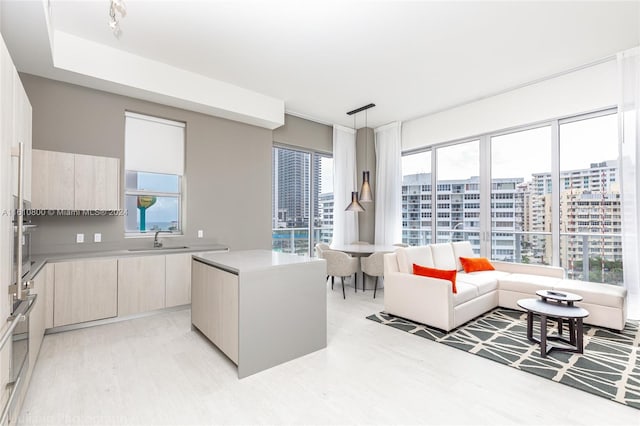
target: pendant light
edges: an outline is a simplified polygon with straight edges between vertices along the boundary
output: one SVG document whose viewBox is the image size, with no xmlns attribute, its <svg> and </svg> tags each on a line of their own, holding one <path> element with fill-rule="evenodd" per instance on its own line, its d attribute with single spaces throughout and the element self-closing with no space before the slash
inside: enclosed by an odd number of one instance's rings
<svg viewBox="0 0 640 426">
<path fill-rule="evenodd" d="M 346 211 L 360 212 L 364 212 L 365 210 L 359 202 L 358 199 L 358 192 L 354 191 L 350 194 L 352 194 L 351 198 L 352 198 L 351 202 L 347 207 L 345 210 Z"/>
<path fill-rule="evenodd" d="M 370 173 L 367 169 L 367 164 L 368 156 L 367 158 L 368 142 L 367 117 L 367 112 L 365 109 L 365 149 L 364 164 L 363 179 L 362 184 L 360 192 L 360 202 L 373 202 L 372 192 L 369 181 L 369 177 Z"/>
<path fill-rule="evenodd" d="M 346 211 L 360 212 L 364 212 L 365 210 L 359 202 L 358 199 L 358 192 L 356 191 L 352 191 L 351 196 L 351 202 L 347 207 L 345 210 Z M 356 117 L 354 114 L 354 124 L 353 128 L 354 130 L 354 134 L 357 134 L 356 125 Z"/>
</svg>

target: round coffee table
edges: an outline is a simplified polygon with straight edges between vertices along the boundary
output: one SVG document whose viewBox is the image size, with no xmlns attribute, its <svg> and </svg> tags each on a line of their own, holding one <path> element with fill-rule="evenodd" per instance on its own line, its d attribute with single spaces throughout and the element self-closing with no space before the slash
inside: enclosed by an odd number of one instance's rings
<svg viewBox="0 0 640 426">
<path fill-rule="evenodd" d="M 583 353 L 583 318 L 587 317 L 589 313 L 586 309 L 575 306 L 571 306 L 561 303 L 551 303 L 538 299 L 522 299 L 517 301 L 518 306 L 519 306 L 527 311 L 527 337 L 529 341 L 540 344 L 541 357 L 545 358 L 548 353 L 553 350 L 558 350 L 579 353 Z M 559 331 L 559 335 L 555 336 L 547 336 L 547 319 L 549 318 L 565 321 L 569 323 L 569 340 L 561 335 L 562 327 Z M 540 316 L 540 338 L 533 337 L 533 319 L 535 313 Z"/>
</svg>

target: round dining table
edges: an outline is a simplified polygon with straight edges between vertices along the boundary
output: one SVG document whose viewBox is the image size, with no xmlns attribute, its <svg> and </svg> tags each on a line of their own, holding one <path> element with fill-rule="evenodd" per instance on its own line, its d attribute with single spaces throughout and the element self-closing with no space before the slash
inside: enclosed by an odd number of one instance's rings
<svg viewBox="0 0 640 426">
<path fill-rule="evenodd" d="M 331 243 L 329 249 L 343 252 L 351 255 L 355 257 L 361 257 L 368 256 L 376 252 L 382 252 L 389 253 L 393 252 L 400 247 L 391 245 L 362 244 L 337 244 Z M 364 273 L 362 273 L 362 277 L 363 288 L 366 288 L 366 283 Z M 358 273 L 361 273 L 361 267 L 359 262 L 358 265 Z"/>
</svg>

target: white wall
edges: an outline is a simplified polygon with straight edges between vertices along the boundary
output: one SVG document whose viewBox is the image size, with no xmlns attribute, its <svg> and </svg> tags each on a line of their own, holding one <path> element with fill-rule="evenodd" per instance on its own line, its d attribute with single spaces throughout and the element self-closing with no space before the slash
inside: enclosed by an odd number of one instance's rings
<svg viewBox="0 0 640 426">
<path fill-rule="evenodd" d="M 495 131 L 554 118 L 615 106 L 618 98 L 617 65 L 615 60 L 606 62 L 485 99 L 474 102 L 439 113 L 404 122 L 402 126 L 402 150 L 409 150 Z"/>
</svg>

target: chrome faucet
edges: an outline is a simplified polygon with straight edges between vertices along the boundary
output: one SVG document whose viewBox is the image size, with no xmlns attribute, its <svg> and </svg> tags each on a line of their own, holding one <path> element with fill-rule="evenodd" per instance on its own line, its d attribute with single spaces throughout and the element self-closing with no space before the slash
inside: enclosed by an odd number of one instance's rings
<svg viewBox="0 0 640 426">
<path fill-rule="evenodd" d="M 156 231 L 154 236 L 153 247 L 156 248 L 162 248 L 163 244 L 161 241 L 158 241 L 158 234 L 163 232 L 168 233 L 172 233 L 172 231 L 163 230 L 159 230 L 157 231 Z"/>
</svg>

